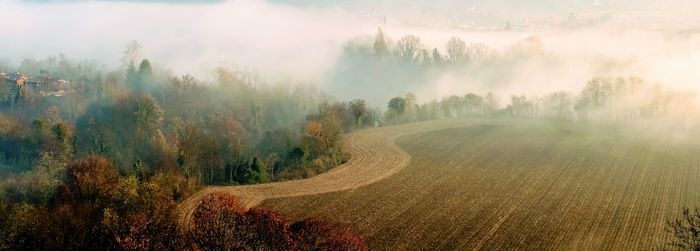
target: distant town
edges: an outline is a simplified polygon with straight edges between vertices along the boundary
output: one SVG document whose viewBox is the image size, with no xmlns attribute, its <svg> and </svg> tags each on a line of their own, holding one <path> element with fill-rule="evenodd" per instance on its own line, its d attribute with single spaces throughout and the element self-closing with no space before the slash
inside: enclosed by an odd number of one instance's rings
<svg viewBox="0 0 700 251">
<path fill-rule="evenodd" d="M 49 76 L 33 77 L 28 76 L 19 72 L 7 73 L 0 71 L 0 77 L 4 80 L 5 84 L 12 85 L 20 90 L 25 91 L 32 96 L 41 96 L 46 97 L 50 96 L 59 97 L 63 96 L 70 90 L 70 82 L 63 79 Z"/>
</svg>

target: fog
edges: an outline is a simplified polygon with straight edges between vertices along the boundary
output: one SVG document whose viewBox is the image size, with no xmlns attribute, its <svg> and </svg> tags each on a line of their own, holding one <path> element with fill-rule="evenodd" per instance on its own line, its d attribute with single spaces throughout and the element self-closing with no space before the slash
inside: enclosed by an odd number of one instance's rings
<svg viewBox="0 0 700 251">
<path fill-rule="evenodd" d="M 13 32 L 5 32 L 0 42 L 0 56 L 16 64 L 27 58 L 38 58 L 63 53 L 70 57 L 94 59 L 111 67 L 119 66 L 124 46 L 129 41 L 135 40 L 143 44 L 145 56 L 180 73 L 191 73 L 201 76 L 205 75 L 222 61 L 255 67 L 270 75 L 280 76 L 290 74 L 300 78 L 313 77 L 330 65 L 341 43 L 349 37 L 375 25 L 366 26 L 350 14 L 335 10 L 303 10 L 283 5 L 269 4 L 262 1 L 243 0 L 204 4 L 182 4 L 86 1 L 47 3 L 28 3 L 13 1 L 0 3 L 0 22 L 12 28 Z"/>
<path fill-rule="evenodd" d="M 0 38 L 0 58 L 12 65 L 18 65 L 26 58 L 40 59 L 61 53 L 73 58 L 94 60 L 107 69 L 116 69 L 122 66 L 121 58 L 125 43 L 135 40 L 144 45 L 143 56 L 179 74 L 192 74 L 201 79 L 212 79 L 212 69 L 222 64 L 233 64 L 252 67 L 271 82 L 290 79 L 314 83 L 341 100 L 364 98 L 373 104 L 382 104 L 391 97 L 413 92 L 421 102 L 454 94 L 494 92 L 504 97 L 513 94 L 537 95 L 560 90 L 576 93 L 592 78 L 598 76 L 637 76 L 653 83 L 660 83 L 673 89 L 697 89 L 700 74 L 692 68 L 700 63 L 700 44 L 688 10 L 697 5 L 691 1 L 574 1 L 433 1 L 429 3 L 416 1 L 264 1 L 260 0 L 198 1 L 11 1 L 0 2 L 0 21 L 8 28 Z M 542 45 L 542 55 L 529 57 L 507 66 L 496 64 L 432 73 L 426 78 L 405 80 L 401 71 L 358 77 L 367 74 L 360 68 L 343 68 L 343 50 L 347 42 L 359 38 L 370 42 L 379 27 L 383 28 L 391 43 L 408 34 L 418 36 L 428 51 L 436 47 L 444 56 L 446 42 L 452 37 L 459 37 L 468 44 L 485 44 L 495 55 L 505 55 L 515 44 L 529 37 L 538 38 Z"/>
</svg>

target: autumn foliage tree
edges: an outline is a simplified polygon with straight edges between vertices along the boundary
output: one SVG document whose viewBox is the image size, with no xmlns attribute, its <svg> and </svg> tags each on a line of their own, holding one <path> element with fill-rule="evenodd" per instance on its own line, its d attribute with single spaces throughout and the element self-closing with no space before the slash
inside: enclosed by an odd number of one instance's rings
<svg viewBox="0 0 700 251">
<path fill-rule="evenodd" d="M 90 156 L 84 159 L 79 160 L 69 165 L 66 171 L 66 184 L 62 188 L 62 198 L 84 202 L 97 202 L 106 198 L 110 197 L 117 186 L 119 181 L 119 176 L 116 170 L 110 162 L 103 158 L 96 156 Z"/>
<path fill-rule="evenodd" d="M 188 196 L 191 192 L 182 178 L 168 173 L 159 173 L 146 180 L 140 180 L 135 176 L 120 176 L 112 162 L 100 156 L 92 155 L 69 164 L 65 171 L 65 177 L 55 196 L 47 204 L 20 204 L 10 207 L 0 201 L 0 222 L 14 222 L 0 227 L 0 235 L 9 239 L 0 243 L 0 247 L 12 249 L 49 250 L 104 250 L 105 248 L 119 250 L 178 250 L 189 245 L 177 229 L 175 209 L 179 200 Z M 6 221 L 10 216 L 14 221 Z"/>
</svg>

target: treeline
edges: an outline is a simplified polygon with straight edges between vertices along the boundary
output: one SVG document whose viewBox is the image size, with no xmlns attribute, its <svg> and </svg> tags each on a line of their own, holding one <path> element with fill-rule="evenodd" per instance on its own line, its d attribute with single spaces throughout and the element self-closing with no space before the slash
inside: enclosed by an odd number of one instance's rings
<svg viewBox="0 0 700 251">
<path fill-rule="evenodd" d="M 541 95 L 513 95 L 509 97 L 500 97 L 492 93 L 480 94 L 469 93 L 463 96 L 454 95 L 422 104 L 418 104 L 412 91 L 421 89 L 447 74 L 475 89 L 499 89 L 514 82 L 519 68 L 536 66 L 556 68 L 561 61 L 557 55 L 546 52 L 542 40 L 533 36 L 521 40 L 501 50 L 495 50 L 482 43 L 468 43 L 458 37 L 452 37 L 440 48 L 429 48 L 418 36 L 406 35 L 394 40 L 379 29 L 375 35 L 356 38 L 346 43 L 338 64 L 329 78 L 337 92 L 366 97 L 371 101 L 378 103 L 388 102 L 387 109 L 383 116 L 385 123 L 397 123 L 444 118 L 484 116 L 560 119 L 594 121 L 608 123 L 633 123 L 641 119 L 666 126 L 677 126 L 690 127 L 697 123 L 694 92 L 670 90 L 658 84 L 649 83 L 637 77 L 610 76 L 606 75 L 595 77 L 588 82 L 580 93 L 559 91 Z M 409 93 L 405 96 L 390 98 L 385 94 L 398 92 Z M 367 94 L 366 89 L 375 90 Z"/>
<path fill-rule="evenodd" d="M 161 170 L 174 171 L 195 182 L 207 184 L 247 184 L 305 177 L 325 170 L 345 161 L 345 157 L 336 144 L 339 134 L 361 127 L 374 126 L 380 115 L 361 100 L 344 103 L 337 102 L 310 85 L 285 83 L 275 85 L 262 82 L 254 73 L 234 67 L 222 67 L 216 70 L 216 82 L 202 82 L 189 75 L 175 76 L 154 68 L 148 60 L 142 60 L 138 67 L 130 62 L 124 73 L 116 72 L 103 73 L 69 60 L 60 60 L 61 67 L 53 67 L 54 59 L 23 64 L 21 68 L 31 72 L 50 72 L 30 69 L 36 67 L 55 68 L 71 72 L 84 72 L 76 79 L 70 79 L 74 89 L 63 97 L 24 97 L 22 92 L 9 91 L 0 111 L 0 122 L 3 126 L 0 135 L 0 165 L 6 170 L 22 171 L 32 169 L 42 155 L 58 158 L 63 162 L 93 154 L 104 156 L 125 169 L 119 171 L 124 174 L 136 174 L 147 177 Z M 5 89 L 18 88 L 8 84 L 3 84 Z"/>
<path fill-rule="evenodd" d="M 543 65 L 557 63 L 556 56 L 546 52 L 542 41 L 537 37 L 528 37 L 515 43 L 503 50 L 496 50 L 482 43 L 469 43 L 458 37 L 452 37 L 440 48 L 430 47 L 423 42 L 419 36 L 405 35 L 395 40 L 386 35 L 380 28 L 374 36 L 364 36 L 351 40 L 345 44 L 337 64 L 328 75 L 329 88 L 335 93 L 340 93 L 350 97 L 364 97 L 370 102 L 375 104 L 385 102 L 391 93 L 405 93 L 428 88 L 447 74 L 454 77 L 455 81 L 461 81 L 481 89 L 485 87 L 501 87 L 513 83 L 519 70 L 526 66 L 530 66 L 533 62 Z"/>
<path fill-rule="evenodd" d="M 523 118 L 540 118 L 562 120 L 578 120 L 620 124 L 644 121 L 649 123 L 656 122 L 679 129 L 688 129 L 697 123 L 697 112 L 694 92 L 669 90 L 657 84 L 650 84 L 637 77 L 596 77 L 588 82 L 582 91 L 576 95 L 564 91 L 554 92 L 540 96 L 513 95 L 503 103 L 496 95 L 489 93 L 483 96 L 472 93 L 461 96 L 454 95 L 422 104 L 417 104 L 415 95 L 410 93 L 403 97 L 395 97 L 389 101 L 384 116 L 387 123 L 399 123 L 446 118 L 469 117 L 500 117 Z"/>
</svg>

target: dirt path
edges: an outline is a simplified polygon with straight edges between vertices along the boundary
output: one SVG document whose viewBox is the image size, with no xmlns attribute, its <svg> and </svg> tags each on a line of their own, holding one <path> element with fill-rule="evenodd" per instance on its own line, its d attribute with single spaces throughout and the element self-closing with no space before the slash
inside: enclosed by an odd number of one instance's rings
<svg viewBox="0 0 700 251">
<path fill-rule="evenodd" d="M 396 173 L 408 165 L 411 156 L 396 145 L 395 140 L 401 136 L 463 126 L 474 123 L 460 120 L 442 120 L 359 130 L 342 136 L 343 150 L 352 156 L 348 162 L 322 174 L 307 179 L 293 180 L 281 182 L 240 186 L 224 186 L 208 187 L 192 196 L 182 203 L 179 207 L 182 216 L 181 223 L 186 224 L 191 221 L 191 214 L 204 196 L 213 192 L 221 191 L 235 195 L 244 206 L 249 207 L 257 206 L 267 199 L 310 195 L 355 189 L 378 181 Z"/>
</svg>

